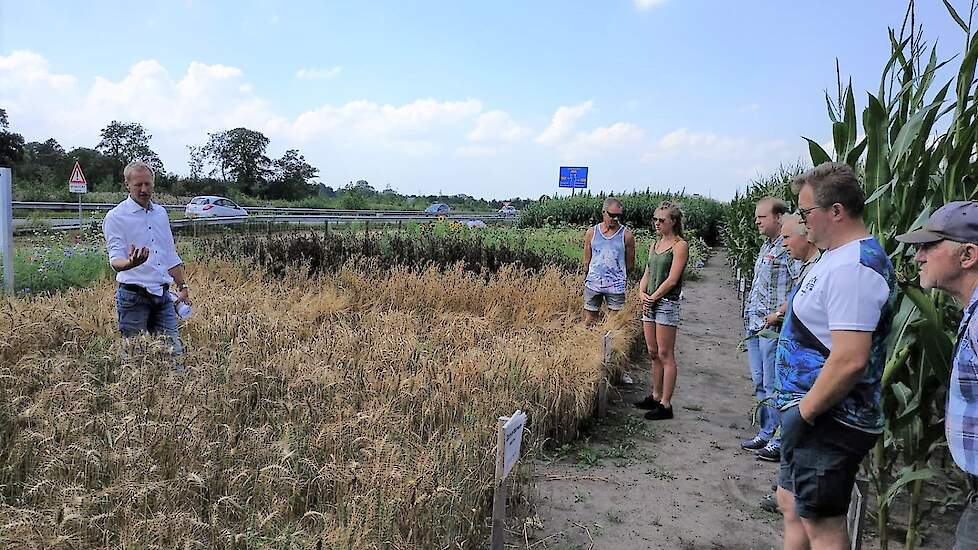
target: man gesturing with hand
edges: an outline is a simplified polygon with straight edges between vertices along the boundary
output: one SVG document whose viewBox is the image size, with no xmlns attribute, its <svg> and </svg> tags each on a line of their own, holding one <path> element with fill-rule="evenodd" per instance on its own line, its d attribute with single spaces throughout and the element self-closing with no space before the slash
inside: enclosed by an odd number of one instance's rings
<svg viewBox="0 0 978 550">
<path fill-rule="evenodd" d="M 128 338 L 143 332 L 166 335 L 170 338 L 173 356 L 181 356 L 183 349 L 179 336 L 174 300 L 169 291 L 172 286 L 177 292 L 177 301 L 190 305 L 189 287 L 186 283 L 182 261 L 177 253 L 165 208 L 152 202 L 155 176 L 151 168 L 143 162 L 134 161 L 125 168 L 124 177 L 129 196 L 105 216 L 103 227 L 110 265 L 117 274 L 116 301 L 120 330 L 123 336 Z"/>
</svg>

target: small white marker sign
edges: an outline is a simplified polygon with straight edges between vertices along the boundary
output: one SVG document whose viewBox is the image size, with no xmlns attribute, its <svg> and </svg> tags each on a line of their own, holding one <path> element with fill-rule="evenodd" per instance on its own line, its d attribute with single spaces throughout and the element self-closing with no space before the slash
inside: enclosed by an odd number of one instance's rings
<svg viewBox="0 0 978 550">
<path fill-rule="evenodd" d="M 518 410 L 503 424 L 504 436 L 504 457 L 503 480 L 507 477 L 518 460 L 519 460 L 522 436 L 526 421 L 526 414 Z M 499 420 L 504 420 L 504 417 Z"/>
</svg>

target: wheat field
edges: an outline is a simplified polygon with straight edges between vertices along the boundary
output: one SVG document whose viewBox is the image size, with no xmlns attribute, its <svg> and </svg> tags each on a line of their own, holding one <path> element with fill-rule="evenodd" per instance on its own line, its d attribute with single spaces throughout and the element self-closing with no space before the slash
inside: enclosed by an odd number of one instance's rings
<svg viewBox="0 0 978 550">
<path fill-rule="evenodd" d="M 273 280 L 240 265 L 212 262 L 191 267 L 196 312 L 183 329 L 187 374 L 174 375 L 163 342 L 144 338 L 125 344 L 116 335 L 113 286 L 108 282 L 50 297 L 0 301 L 0 546 L 7 548 L 466 548 L 483 546 L 488 535 L 496 418 L 519 408 L 530 414 L 524 448 L 530 457 L 551 437 L 571 437 L 580 421 L 592 415 L 596 385 L 602 374 L 601 331 L 615 330 L 615 360 L 621 362 L 640 329 L 635 304 L 605 326 L 588 330 L 580 325 L 581 276 L 553 270 L 534 272 L 506 268 L 496 274 L 472 274 L 459 269 L 418 271 L 351 264 L 333 274 L 310 280 L 294 274 Z M 510 497 L 519 498 L 520 483 L 529 474 L 521 468 Z"/>
</svg>

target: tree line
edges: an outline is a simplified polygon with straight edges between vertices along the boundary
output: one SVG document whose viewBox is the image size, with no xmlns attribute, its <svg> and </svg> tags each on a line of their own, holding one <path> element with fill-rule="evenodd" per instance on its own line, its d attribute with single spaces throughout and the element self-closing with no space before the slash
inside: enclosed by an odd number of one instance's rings
<svg viewBox="0 0 978 550">
<path fill-rule="evenodd" d="M 479 199 L 463 194 L 451 195 L 403 196 L 389 186 L 381 192 L 364 179 L 336 188 L 317 181 L 319 170 L 308 162 L 298 149 L 290 149 L 275 160 L 268 155 L 269 138 L 260 132 L 242 127 L 211 133 L 203 144 L 188 146 L 189 175 L 183 176 L 167 171 L 162 161 L 150 145 L 151 136 L 140 123 L 112 121 L 100 131 L 100 141 L 94 148 L 76 147 L 67 151 L 54 139 L 26 142 L 24 137 L 11 129 L 6 111 L 0 107 L 0 166 L 12 167 L 16 195 L 22 200 L 67 200 L 67 181 L 76 160 L 81 164 L 91 191 L 118 191 L 122 189 L 124 167 L 131 161 L 142 160 L 155 169 L 157 191 L 182 196 L 213 194 L 231 197 L 246 204 L 259 200 L 290 202 L 312 207 L 369 208 L 423 208 L 433 202 L 444 202 L 457 208 L 478 210 L 499 208 L 503 201 Z M 508 201 L 518 208 L 531 203 L 531 199 L 516 198 Z"/>
</svg>

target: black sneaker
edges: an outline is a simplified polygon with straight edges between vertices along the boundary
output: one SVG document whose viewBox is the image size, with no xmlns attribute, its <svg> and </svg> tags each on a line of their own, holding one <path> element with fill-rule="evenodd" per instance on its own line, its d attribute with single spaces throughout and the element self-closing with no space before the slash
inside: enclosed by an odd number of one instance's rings
<svg viewBox="0 0 978 550">
<path fill-rule="evenodd" d="M 779 447 L 766 446 L 758 452 L 757 455 L 757 459 L 770 462 L 779 462 L 781 457 Z"/>
<path fill-rule="evenodd" d="M 656 401 L 651 395 L 646 397 L 646 398 L 639 402 L 635 403 L 635 407 L 646 410 L 654 410 L 662 406 L 657 399 Z"/>
<path fill-rule="evenodd" d="M 751 439 L 742 441 L 740 445 L 743 449 L 753 451 L 757 451 L 762 449 L 766 447 L 769 440 L 762 437 L 758 435 Z"/>
<path fill-rule="evenodd" d="M 644 416 L 645 419 L 650 420 L 656 420 L 673 419 L 673 409 L 671 406 L 667 408 L 662 406 L 660 405 L 657 409 L 649 410 Z"/>
</svg>

